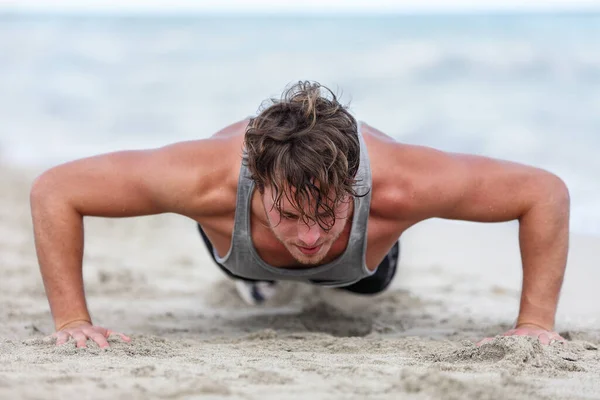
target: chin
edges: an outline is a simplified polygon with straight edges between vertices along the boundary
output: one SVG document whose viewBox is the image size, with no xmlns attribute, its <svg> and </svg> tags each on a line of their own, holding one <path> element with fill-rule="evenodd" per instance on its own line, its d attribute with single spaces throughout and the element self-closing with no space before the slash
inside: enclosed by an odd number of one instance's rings
<svg viewBox="0 0 600 400">
<path fill-rule="evenodd" d="M 303 265 L 310 266 L 317 266 L 322 259 L 322 257 L 316 258 L 303 256 L 302 258 L 298 257 L 295 257 L 296 261 L 301 264 Z"/>
<path fill-rule="evenodd" d="M 326 249 L 322 249 L 318 252 L 314 254 L 310 255 L 306 255 L 296 248 L 291 254 L 293 255 L 295 260 L 301 264 L 306 265 L 315 265 L 321 262 L 324 258 L 327 253 Z"/>
</svg>

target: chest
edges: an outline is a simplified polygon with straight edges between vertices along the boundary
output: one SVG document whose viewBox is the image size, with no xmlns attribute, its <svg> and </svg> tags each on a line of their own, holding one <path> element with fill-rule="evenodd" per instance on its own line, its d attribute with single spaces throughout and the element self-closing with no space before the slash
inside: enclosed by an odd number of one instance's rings
<svg viewBox="0 0 600 400">
<path fill-rule="evenodd" d="M 298 263 L 282 243 L 266 225 L 256 216 L 250 215 L 250 228 L 252 245 L 263 261 L 275 267 L 288 268 L 307 268 Z M 365 231 L 359 233 L 366 235 L 366 260 L 367 268 L 372 270 L 376 268 L 399 238 L 402 232 L 397 225 L 371 214 Z M 233 235 L 234 225 L 233 220 L 229 220 L 218 223 L 211 223 L 203 224 L 203 228 L 220 257 L 224 257 L 230 249 Z M 326 264 L 340 257 L 345 251 L 350 242 L 349 238 L 352 227 L 352 221 L 346 224 L 343 232 L 333 244 L 325 257 L 320 264 Z"/>
</svg>

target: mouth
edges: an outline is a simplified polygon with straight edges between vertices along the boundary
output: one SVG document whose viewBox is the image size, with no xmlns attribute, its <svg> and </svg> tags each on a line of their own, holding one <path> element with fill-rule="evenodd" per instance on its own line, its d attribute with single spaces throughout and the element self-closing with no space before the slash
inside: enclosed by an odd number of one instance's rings
<svg viewBox="0 0 600 400">
<path fill-rule="evenodd" d="M 300 251 L 304 254 L 307 255 L 311 255 L 316 253 L 321 249 L 322 245 L 323 244 L 313 247 L 305 247 L 297 246 Z"/>
</svg>

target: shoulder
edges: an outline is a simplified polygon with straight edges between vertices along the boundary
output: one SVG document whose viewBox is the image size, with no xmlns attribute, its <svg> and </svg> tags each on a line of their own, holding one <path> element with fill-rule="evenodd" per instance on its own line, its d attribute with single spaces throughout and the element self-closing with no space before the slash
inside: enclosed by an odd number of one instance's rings
<svg viewBox="0 0 600 400">
<path fill-rule="evenodd" d="M 155 156 L 160 160 L 160 164 L 168 166 L 165 170 L 170 172 L 165 180 L 180 181 L 189 189 L 191 203 L 189 208 L 190 212 L 188 216 L 198 219 L 210 218 L 228 215 L 235 211 L 237 185 L 242 158 L 243 135 L 247 124 L 247 120 L 242 120 L 227 126 L 206 139 L 174 143 L 157 150 Z"/>
<path fill-rule="evenodd" d="M 394 170 L 401 169 L 401 163 L 398 156 L 402 149 L 403 145 L 399 143 L 390 136 L 375 128 L 361 120 L 361 131 L 367 148 L 370 164 L 372 180 L 371 197 L 371 215 L 377 217 L 387 218 L 389 214 L 389 209 L 397 209 L 398 205 L 405 202 L 411 190 L 409 182 L 404 176 L 400 177 L 395 174 Z"/>
<path fill-rule="evenodd" d="M 369 154 L 372 173 L 372 197 L 371 204 L 372 214 L 388 219 L 397 219 L 405 221 L 412 219 L 421 220 L 418 215 L 419 202 L 426 196 L 434 196 L 441 181 L 454 175 L 462 173 L 462 165 L 452 161 L 453 154 L 429 147 L 401 143 L 377 129 L 363 122 L 362 130 Z"/>
<path fill-rule="evenodd" d="M 225 127 L 208 138 L 174 143 L 156 150 L 155 155 L 169 161 L 174 164 L 188 168 L 192 174 L 200 174 L 204 178 L 213 178 L 222 179 L 238 169 L 234 168 L 240 166 L 242 155 L 243 137 L 247 121 L 239 121 Z"/>
</svg>

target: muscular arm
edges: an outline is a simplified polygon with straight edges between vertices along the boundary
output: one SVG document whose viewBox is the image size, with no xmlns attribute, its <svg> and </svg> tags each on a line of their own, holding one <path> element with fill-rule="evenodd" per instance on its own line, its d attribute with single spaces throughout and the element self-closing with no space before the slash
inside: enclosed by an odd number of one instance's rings
<svg viewBox="0 0 600 400">
<path fill-rule="evenodd" d="M 215 180 L 220 177 L 210 167 L 216 154 L 214 141 L 208 140 L 176 144 L 155 150 L 119 152 L 78 160 L 52 168 L 36 179 L 31 191 L 31 205 L 36 249 L 43 280 L 56 328 L 77 320 L 91 321 L 86 304 L 82 276 L 83 238 L 83 216 L 124 217 L 172 212 L 193 216 L 209 211 L 210 197 Z"/>
<path fill-rule="evenodd" d="M 519 314 L 517 325 L 534 324 L 551 331 L 554 327 L 555 315 L 566 266 L 569 236 L 569 194 L 564 182 L 554 175 L 544 170 L 516 163 L 471 155 L 447 153 L 428 148 L 415 146 L 398 146 L 396 156 L 401 158 L 396 175 L 405 177 L 400 186 L 403 218 L 419 220 L 435 217 L 458 220 L 485 222 L 520 221 L 519 240 L 523 266 L 523 282 Z"/>
</svg>

